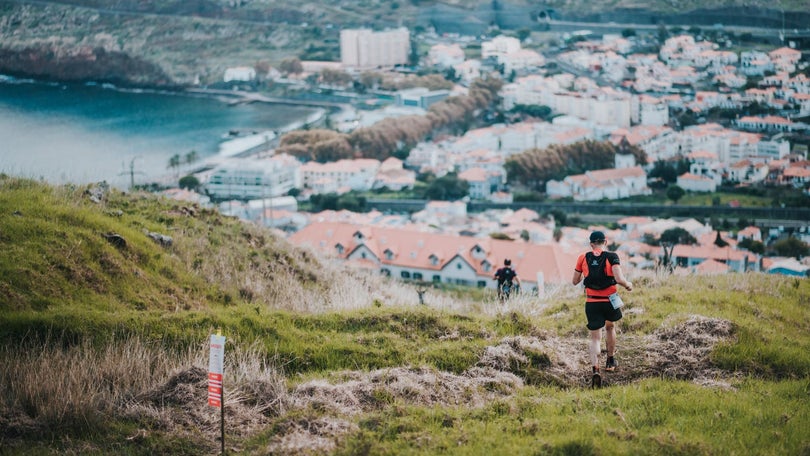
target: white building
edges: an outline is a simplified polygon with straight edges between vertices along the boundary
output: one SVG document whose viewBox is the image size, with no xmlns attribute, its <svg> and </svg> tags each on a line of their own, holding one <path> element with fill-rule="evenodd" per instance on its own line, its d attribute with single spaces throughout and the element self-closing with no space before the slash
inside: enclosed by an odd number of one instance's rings
<svg viewBox="0 0 810 456">
<path fill-rule="evenodd" d="M 508 75 L 515 71 L 534 69 L 541 67 L 545 64 L 545 59 L 542 55 L 535 51 L 527 49 L 523 49 L 518 51 L 506 54 L 499 57 L 499 63 L 504 66 L 504 73 Z"/>
<path fill-rule="evenodd" d="M 669 108 L 667 103 L 662 99 L 647 95 L 633 95 L 631 98 L 631 120 L 634 124 L 658 126 L 667 125 L 669 121 Z"/>
<path fill-rule="evenodd" d="M 209 194 L 216 199 L 236 199 L 247 200 L 273 197 L 287 194 L 291 189 L 299 187 L 300 179 L 298 174 L 300 163 L 294 160 L 274 159 L 260 159 L 250 158 L 229 160 L 216 167 L 212 172 L 204 186 Z"/>
<path fill-rule="evenodd" d="M 428 53 L 428 59 L 431 64 L 437 67 L 442 68 L 454 67 L 459 64 L 465 61 L 465 55 L 464 51 L 459 44 L 454 43 L 450 44 L 445 44 L 441 43 L 432 46 Z"/>
<path fill-rule="evenodd" d="M 546 185 L 546 192 L 551 198 L 571 197 L 576 201 L 596 201 L 604 199 L 616 199 L 639 195 L 651 195 L 651 190 L 647 185 L 647 175 L 640 166 L 626 168 L 589 171 L 584 174 L 568 176 L 562 181 L 548 181 Z"/>
<path fill-rule="evenodd" d="M 500 61 L 500 57 L 521 50 L 521 46 L 520 42 L 517 38 L 500 35 L 490 41 L 486 41 L 481 44 L 481 54 L 483 59 L 494 57 Z"/>
<path fill-rule="evenodd" d="M 253 67 L 241 66 L 237 67 L 227 68 L 224 74 L 223 82 L 229 82 L 233 81 L 246 82 L 252 81 L 256 79 L 256 71 Z"/>
<path fill-rule="evenodd" d="M 716 192 L 717 183 L 709 177 L 697 175 L 689 173 L 685 173 L 677 178 L 677 185 L 687 191 L 700 192 Z"/>
<path fill-rule="evenodd" d="M 366 191 L 372 188 L 381 165 L 380 161 L 373 159 L 360 159 L 352 160 L 344 159 L 336 162 L 322 163 L 311 161 L 301 166 L 300 170 L 303 187 L 319 194 L 337 192 L 344 188 L 355 190 Z"/>
<path fill-rule="evenodd" d="M 557 112 L 581 118 L 602 125 L 621 127 L 629 127 L 631 114 L 630 94 L 607 88 L 601 88 L 587 93 L 571 92 L 556 93 L 553 97 L 552 109 Z"/>
<path fill-rule="evenodd" d="M 367 29 L 349 29 L 341 30 L 340 38 L 341 62 L 344 67 L 362 69 L 366 68 L 391 67 L 408 63 L 410 48 L 410 35 L 407 28 L 402 27 L 397 29 L 377 32 Z"/>
</svg>

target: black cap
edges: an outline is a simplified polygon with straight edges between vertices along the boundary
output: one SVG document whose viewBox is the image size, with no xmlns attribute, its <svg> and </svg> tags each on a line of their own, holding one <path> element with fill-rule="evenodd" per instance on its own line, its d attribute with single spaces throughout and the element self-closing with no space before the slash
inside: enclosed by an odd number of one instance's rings
<svg viewBox="0 0 810 456">
<path fill-rule="evenodd" d="M 507 266 L 511 265 L 511 260 L 509 259 L 505 259 L 504 262 L 505 265 Z"/>
<path fill-rule="evenodd" d="M 590 242 L 593 243 L 601 242 L 606 240 L 605 234 L 601 231 L 593 231 L 590 236 Z"/>
</svg>

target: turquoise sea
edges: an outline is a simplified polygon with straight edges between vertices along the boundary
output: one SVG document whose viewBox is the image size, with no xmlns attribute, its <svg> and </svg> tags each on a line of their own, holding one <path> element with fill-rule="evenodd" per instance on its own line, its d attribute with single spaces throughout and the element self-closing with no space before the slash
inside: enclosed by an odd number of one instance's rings
<svg viewBox="0 0 810 456">
<path fill-rule="evenodd" d="M 177 153 L 183 159 L 193 150 L 201 160 L 217 154 L 220 144 L 232 130 L 245 134 L 275 130 L 305 118 L 314 112 L 313 108 L 257 103 L 231 106 L 218 98 L 165 92 L 120 90 L 109 85 L 48 83 L 0 77 L 0 172 L 45 180 L 52 183 L 90 183 L 105 180 L 115 186 L 127 189 L 134 170 L 135 184 L 151 182 L 176 174 L 169 166 L 170 158 Z M 178 172 L 192 168 L 183 164 Z"/>
</svg>

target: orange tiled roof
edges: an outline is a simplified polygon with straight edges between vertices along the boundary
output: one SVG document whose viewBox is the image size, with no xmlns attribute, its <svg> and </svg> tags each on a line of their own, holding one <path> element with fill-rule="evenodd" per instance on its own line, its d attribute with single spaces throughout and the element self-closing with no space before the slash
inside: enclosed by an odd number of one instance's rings
<svg viewBox="0 0 810 456">
<path fill-rule="evenodd" d="M 460 258 L 475 270 L 477 280 L 490 279 L 495 270 L 504 258 L 510 258 L 523 281 L 534 282 L 538 272 L 543 272 L 545 282 L 558 283 L 568 282 L 576 257 L 564 253 L 557 243 L 541 244 L 420 232 L 393 228 L 373 227 L 361 227 L 348 223 L 320 222 L 311 224 L 290 236 L 288 240 L 297 245 L 307 245 L 320 251 L 346 259 L 359 249 L 366 249 L 380 268 L 388 265 L 406 268 L 440 271 L 454 258 Z M 483 250 L 478 257 L 474 256 L 473 250 L 477 246 Z M 493 267 L 488 272 L 484 268 L 485 259 Z M 336 248 L 338 244 L 343 245 L 343 254 L 338 253 Z M 362 233 L 364 240 L 358 241 L 356 233 Z M 431 261 L 432 256 L 439 261 Z"/>
</svg>

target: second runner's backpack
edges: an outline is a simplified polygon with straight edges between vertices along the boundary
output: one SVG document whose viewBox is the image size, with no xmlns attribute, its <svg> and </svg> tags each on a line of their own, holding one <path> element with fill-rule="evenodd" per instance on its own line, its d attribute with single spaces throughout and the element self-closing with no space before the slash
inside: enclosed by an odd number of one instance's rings
<svg viewBox="0 0 810 456">
<path fill-rule="evenodd" d="M 606 268 L 609 255 L 610 257 L 617 255 L 611 252 L 603 252 L 599 257 L 590 252 L 586 252 L 585 257 L 588 269 L 588 274 L 584 280 L 585 287 L 596 290 L 601 290 L 616 284 L 614 277 L 607 275 Z"/>
</svg>

